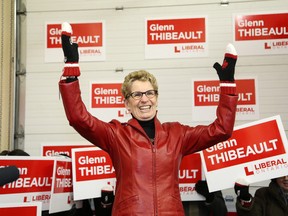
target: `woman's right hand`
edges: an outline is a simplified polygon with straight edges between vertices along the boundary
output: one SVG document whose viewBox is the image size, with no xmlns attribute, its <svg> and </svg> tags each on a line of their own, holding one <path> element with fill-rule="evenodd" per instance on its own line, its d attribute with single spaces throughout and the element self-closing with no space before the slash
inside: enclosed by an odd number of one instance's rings
<svg viewBox="0 0 288 216">
<path fill-rule="evenodd" d="M 65 65 L 64 67 L 62 76 L 67 77 L 76 77 L 80 76 L 80 71 L 78 62 L 79 62 L 78 44 L 71 41 L 72 29 L 71 25 L 69 23 L 65 22 L 63 22 L 61 28 L 61 38 L 62 48 L 64 55 L 64 59 Z"/>
</svg>

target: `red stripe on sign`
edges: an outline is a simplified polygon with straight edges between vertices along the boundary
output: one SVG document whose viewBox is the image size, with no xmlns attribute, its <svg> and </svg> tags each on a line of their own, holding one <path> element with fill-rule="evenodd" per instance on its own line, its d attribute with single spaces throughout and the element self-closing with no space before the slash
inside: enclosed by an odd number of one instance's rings
<svg viewBox="0 0 288 216">
<path fill-rule="evenodd" d="M 278 13 L 276 14 L 270 14 L 248 15 L 240 15 L 235 18 L 235 40 L 238 41 L 259 40 L 276 39 L 288 39 L 288 13 Z"/>
<path fill-rule="evenodd" d="M 166 44 L 189 43 L 200 43 L 206 42 L 206 33 L 205 18 L 188 18 L 184 19 L 174 19 L 152 20 L 147 20 L 147 45 L 158 44 Z"/>
</svg>

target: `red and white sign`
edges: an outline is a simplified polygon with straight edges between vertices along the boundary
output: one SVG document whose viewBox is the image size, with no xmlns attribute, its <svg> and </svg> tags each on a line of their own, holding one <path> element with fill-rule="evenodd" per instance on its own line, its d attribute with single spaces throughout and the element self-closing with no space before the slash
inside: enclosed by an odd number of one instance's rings
<svg viewBox="0 0 288 216">
<path fill-rule="evenodd" d="M 192 98 L 192 117 L 193 121 L 213 121 L 216 117 L 216 112 L 217 106 L 219 102 L 220 92 L 219 80 L 204 80 L 199 81 L 192 81 L 192 91 L 193 89 Z M 237 86 L 236 91 L 238 95 L 238 100 L 236 116 L 236 120 L 246 120 L 259 119 L 259 105 L 258 101 L 257 81 L 254 77 L 250 79 L 238 79 L 235 81 Z"/>
<path fill-rule="evenodd" d="M 200 152 L 210 192 L 234 187 L 234 184 L 237 178 L 245 178 L 250 183 L 254 183 L 286 175 L 288 175 L 288 145 L 286 135 L 279 115 L 240 126 L 235 129 L 231 138 L 226 141 L 217 144 Z"/>
<path fill-rule="evenodd" d="M 42 214 L 42 207 L 41 209 L 42 203 L 40 202 L 33 202 L 29 203 L 8 203 L 0 204 L 0 215 L 3 216 L 14 216 L 18 215 L 25 216 L 41 216 Z"/>
<path fill-rule="evenodd" d="M 195 185 L 197 181 L 202 179 L 203 178 L 200 154 L 198 153 L 193 153 L 195 154 L 188 155 L 183 158 L 180 166 L 179 173 L 179 187 L 181 198 L 182 201 L 203 200 L 204 200 L 204 197 L 199 194 L 195 191 Z"/>
<path fill-rule="evenodd" d="M 52 213 L 66 211 L 71 209 L 74 203 L 73 200 L 73 192 L 72 171 L 72 160 L 69 158 L 57 158 L 54 163 L 54 168 L 52 186 L 50 205 L 49 211 L 50 215 Z"/>
<path fill-rule="evenodd" d="M 18 168 L 20 173 L 20 177 L 16 181 L 12 182 L 0 187 L 0 203 L 29 202 L 33 202 L 38 201 L 42 202 L 42 210 L 48 210 L 51 194 L 52 179 L 53 173 L 54 159 L 48 158 L 29 156 L 1 156 L 0 161 L 1 166 L 6 166 L 13 165 Z"/>
<path fill-rule="evenodd" d="M 65 155 L 71 158 L 71 150 L 74 148 L 79 148 L 90 147 L 94 146 L 93 144 L 89 143 L 68 143 L 41 143 L 41 155 L 44 156 L 52 156 Z"/>
<path fill-rule="evenodd" d="M 207 32 L 206 17 L 188 17 L 184 18 L 155 19 L 146 19 L 145 25 L 145 37 L 146 35 L 145 44 L 145 55 L 146 59 L 178 58 L 201 57 L 208 56 Z"/>
<path fill-rule="evenodd" d="M 125 122 L 131 118 L 131 114 L 126 110 L 124 102 L 124 97 L 122 96 L 121 89 L 122 83 L 115 83 L 111 82 L 103 83 L 95 82 L 91 82 L 90 85 L 90 113 L 103 121 L 109 122 L 113 119 L 116 119 L 122 122 Z"/>
<path fill-rule="evenodd" d="M 73 36 L 72 34 L 71 39 L 74 43 L 78 43 L 79 58 L 81 62 L 88 61 L 104 61 L 106 57 L 105 58 L 106 53 L 105 48 L 105 29 L 104 31 L 105 26 L 103 21 L 97 21 L 93 22 L 70 23 L 73 31 Z M 64 62 L 64 57 L 61 45 L 61 23 L 48 23 L 46 26 L 45 42 L 46 40 L 45 49 L 45 62 Z"/>
<path fill-rule="evenodd" d="M 233 19 L 234 39 L 234 44 L 239 55 L 269 55 L 288 54 L 288 25 L 287 21 L 288 17 L 288 12 L 282 13 L 272 13 L 250 14 L 240 14 L 234 15 Z M 253 49 L 250 48 L 253 47 Z"/>
<path fill-rule="evenodd" d="M 115 172 L 110 156 L 104 151 L 96 147 L 90 148 L 84 148 L 72 149 L 72 164 L 73 182 L 74 200 L 79 200 L 92 198 L 101 197 L 101 189 L 106 186 L 110 185 L 115 188 L 116 179 Z M 90 189 L 93 188 L 93 190 Z"/>
</svg>

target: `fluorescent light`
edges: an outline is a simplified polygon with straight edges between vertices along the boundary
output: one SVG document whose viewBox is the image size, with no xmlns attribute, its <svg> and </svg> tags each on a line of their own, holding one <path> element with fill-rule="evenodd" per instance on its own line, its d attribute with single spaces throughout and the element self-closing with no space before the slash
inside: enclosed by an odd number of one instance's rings
<svg viewBox="0 0 288 216">
<path fill-rule="evenodd" d="M 223 6 L 228 6 L 229 5 L 229 1 L 227 0 L 221 0 L 220 5 Z"/>
</svg>

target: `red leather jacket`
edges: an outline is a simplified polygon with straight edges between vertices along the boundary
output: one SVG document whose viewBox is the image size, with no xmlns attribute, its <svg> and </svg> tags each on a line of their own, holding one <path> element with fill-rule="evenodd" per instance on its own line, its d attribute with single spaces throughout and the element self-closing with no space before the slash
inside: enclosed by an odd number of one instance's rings
<svg viewBox="0 0 288 216">
<path fill-rule="evenodd" d="M 179 187 L 178 170 L 183 156 L 199 151 L 225 140 L 231 136 L 234 124 L 237 100 L 238 96 L 221 95 L 219 105 L 217 109 L 217 119 L 211 124 L 207 126 L 201 126 L 191 127 L 175 122 L 161 123 L 155 116 L 155 139 L 153 145 L 150 140 L 136 119 L 133 118 L 126 123 L 121 123 L 116 120 L 106 123 L 92 116 L 86 109 L 82 101 L 78 80 L 70 83 L 59 82 L 59 86 L 66 114 L 70 125 L 81 135 L 95 145 L 108 152 L 113 162 L 117 180 L 115 199 L 113 207 L 113 216 L 184 216 L 183 206 L 180 198 Z"/>
</svg>

